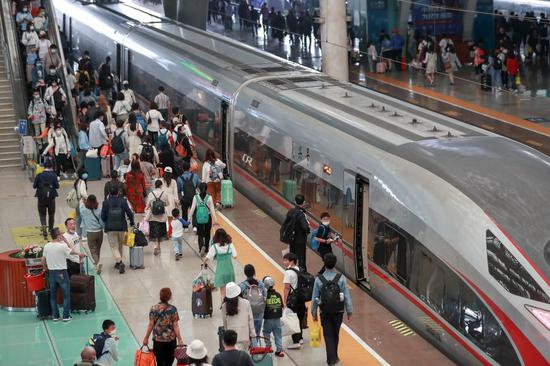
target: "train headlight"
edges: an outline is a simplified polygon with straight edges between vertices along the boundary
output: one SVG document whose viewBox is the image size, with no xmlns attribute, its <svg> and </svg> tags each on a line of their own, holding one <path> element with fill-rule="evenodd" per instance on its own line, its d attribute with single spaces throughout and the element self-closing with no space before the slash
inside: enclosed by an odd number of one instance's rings
<svg viewBox="0 0 550 366">
<path fill-rule="evenodd" d="M 548 311 L 535 307 L 527 305 L 525 305 L 526 309 L 549 330 L 550 330 L 550 311 Z"/>
</svg>

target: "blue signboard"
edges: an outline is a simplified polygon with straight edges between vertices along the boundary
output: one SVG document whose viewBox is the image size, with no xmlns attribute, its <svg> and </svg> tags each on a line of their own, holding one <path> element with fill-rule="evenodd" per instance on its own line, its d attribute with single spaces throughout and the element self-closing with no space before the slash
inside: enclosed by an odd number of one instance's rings
<svg viewBox="0 0 550 366">
<path fill-rule="evenodd" d="M 425 35 L 429 29 L 432 35 L 438 36 L 445 35 L 462 37 L 463 16 L 463 12 L 452 10 L 458 5 L 456 1 L 450 0 L 420 0 L 413 3 L 412 8 L 411 7 L 413 25 L 420 34 Z"/>
<path fill-rule="evenodd" d="M 18 134 L 22 136 L 28 135 L 27 134 L 27 120 L 23 119 L 20 119 L 18 125 Z"/>
</svg>

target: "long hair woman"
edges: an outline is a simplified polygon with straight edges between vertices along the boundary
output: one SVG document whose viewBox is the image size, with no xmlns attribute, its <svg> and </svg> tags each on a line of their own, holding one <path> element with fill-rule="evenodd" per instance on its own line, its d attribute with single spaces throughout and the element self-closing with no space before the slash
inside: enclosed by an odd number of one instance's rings
<svg viewBox="0 0 550 366">
<path fill-rule="evenodd" d="M 226 286 L 225 296 L 222 305 L 222 316 L 224 329 L 231 329 L 238 333 L 236 348 L 246 352 L 249 348 L 251 339 L 256 337 L 252 310 L 249 301 L 239 296 L 242 293 L 240 288 L 235 282 L 229 282 Z"/>
<path fill-rule="evenodd" d="M 226 297 L 225 286 L 230 282 L 235 281 L 235 274 L 232 259 L 237 257 L 237 252 L 232 242 L 231 236 L 223 229 L 219 227 L 216 231 L 212 240 L 213 244 L 210 248 L 204 260 L 205 262 L 215 260 L 217 262 L 214 280 L 214 286 L 220 289 L 221 301 Z"/>
<path fill-rule="evenodd" d="M 203 257 L 208 252 L 210 240 L 212 225 L 218 226 L 214 203 L 212 197 L 207 192 L 207 183 L 201 182 L 198 187 L 199 191 L 199 194 L 195 195 L 190 209 L 189 216 L 193 221 L 193 225 L 197 230 L 199 251 Z M 208 212 L 208 217 L 203 217 L 203 213 Z"/>
<path fill-rule="evenodd" d="M 100 274 L 102 269 L 102 265 L 100 261 L 100 253 L 103 240 L 103 230 L 104 224 L 101 219 L 101 210 L 99 207 L 98 201 L 95 195 L 91 194 L 85 199 L 81 200 L 79 208 L 81 217 L 82 230 L 86 233 L 87 241 L 93 263 L 95 264 L 97 274 Z"/>
</svg>

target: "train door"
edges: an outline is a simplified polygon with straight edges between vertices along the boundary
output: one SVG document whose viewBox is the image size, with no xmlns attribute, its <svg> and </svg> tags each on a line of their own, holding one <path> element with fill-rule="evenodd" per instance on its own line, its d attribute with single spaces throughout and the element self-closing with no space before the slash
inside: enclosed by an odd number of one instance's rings
<svg viewBox="0 0 550 366">
<path fill-rule="evenodd" d="M 221 126 L 221 137 L 222 135 L 221 144 L 221 160 L 227 163 L 226 171 L 225 173 L 230 174 L 229 159 L 230 155 L 229 150 L 229 145 L 228 141 L 230 140 L 230 130 L 228 125 L 229 109 L 229 105 L 226 101 L 222 101 L 221 104 L 220 118 Z"/>
<path fill-rule="evenodd" d="M 117 90 L 121 90 L 121 81 L 122 83 L 121 77 L 123 77 L 122 72 L 123 69 L 124 71 L 123 63 L 124 65 L 123 54 L 123 45 L 116 43 L 116 56 L 115 77 L 115 82 L 117 82 Z"/>
<path fill-rule="evenodd" d="M 356 184 L 355 188 L 356 206 L 355 235 L 355 248 L 356 276 L 358 283 L 370 289 L 369 281 L 368 260 L 369 257 L 368 252 L 369 220 L 369 182 L 367 178 L 357 175 L 355 180 Z"/>
</svg>

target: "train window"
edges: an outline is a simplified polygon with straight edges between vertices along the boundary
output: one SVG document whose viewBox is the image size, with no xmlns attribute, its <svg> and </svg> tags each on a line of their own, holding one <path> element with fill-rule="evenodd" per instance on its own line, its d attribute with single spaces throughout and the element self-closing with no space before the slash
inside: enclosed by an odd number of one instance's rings
<svg viewBox="0 0 550 366">
<path fill-rule="evenodd" d="M 435 259 L 428 253 L 420 249 L 416 254 L 421 258 L 416 258 L 416 268 L 418 275 L 411 288 L 422 300 L 438 313 L 443 314 L 443 307 L 445 284 L 445 277 L 443 271 Z"/>
<path fill-rule="evenodd" d="M 408 278 L 408 266 L 407 268 L 409 244 L 407 237 L 401 231 L 394 227 L 386 221 L 382 221 L 376 225 L 376 235 L 374 239 L 374 247 L 373 258 L 374 262 L 384 268 L 401 282 L 406 285 Z"/>
<path fill-rule="evenodd" d="M 486 230 L 486 241 L 489 273 L 509 292 L 515 295 L 530 299 L 547 303 L 550 303 L 549 297 L 535 281 L 527 271 L 495 235 L 490 230 Z"/>
</svg>

